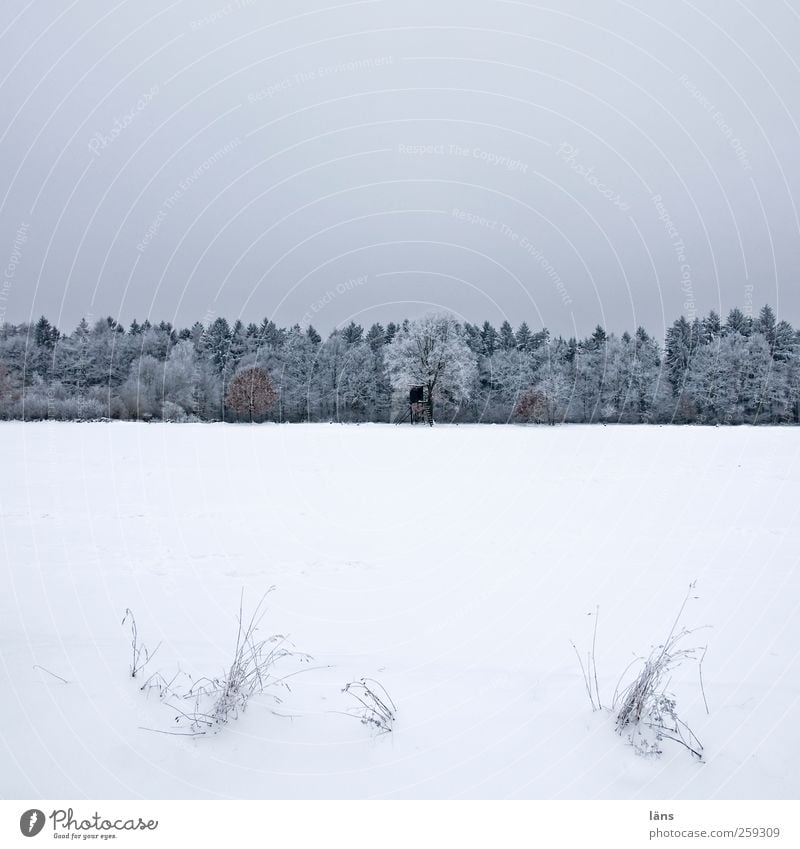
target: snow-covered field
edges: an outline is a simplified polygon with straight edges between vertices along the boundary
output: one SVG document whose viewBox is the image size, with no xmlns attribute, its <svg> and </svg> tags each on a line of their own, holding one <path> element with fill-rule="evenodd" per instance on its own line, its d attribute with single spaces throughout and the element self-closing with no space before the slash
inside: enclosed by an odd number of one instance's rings
<svg viewBox="0 0 800 849">
<path fill-rule="evenodd" d="M 264 425 L 0 424 L 0 753 L 0 795 L 6 798 L 261 797 L 796 798 L 800 796 L 800 522 L 800 433 L 795 429 L 648 427 L 417 427 L 310 425 Z M 128 677 L 129 635 L 120 622 L 130 606 L 147 645 L 164 642 L 149 669 L 215 675 L 231 657 L 241 590 L 248 608 L 273 584 L 264 629 L 289 633 L 298 649 L 314 655 L 310 670 L 294 677 L 278 716 L 264 697 L 252 702 L 245 715 L 216 736 L 192 740 L 141 729 L 170 729 L 174 712 Z M 661 759 L 640 758 L 614 731 L 609 713 L 591 711 L 570 639 L 586 651 L 591 645 L 594 605 L 600 605 L 597 657 L 600 689 L 607 703 L 629 659 L 666 637 L 690 580 L 698 586 L 682 620 L 688 627 L 711 625 L 696 638 L 709 644 L 702 672 L 711 715 L 705 713 L 696 664 L 679 670 L 673 683 L 680 711 L 706 746 L 705 764 L 669 742 Z M 394 734 L 377 738 L 350 716 L 343 684 L 367 674 L 382 681 L 399 707 Z"/>
</svg>

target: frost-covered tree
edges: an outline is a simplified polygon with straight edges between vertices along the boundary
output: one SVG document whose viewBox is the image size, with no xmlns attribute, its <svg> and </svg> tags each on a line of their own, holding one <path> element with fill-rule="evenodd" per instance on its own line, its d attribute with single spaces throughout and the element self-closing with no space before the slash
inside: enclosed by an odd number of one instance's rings
<svg viewBox="0 0 800 849">
<path fill-rule="evenodd" d="M 340 416 L 346 421 L 381 420 L 381 407 L 385 407 L 386 389 L 382 377 L 380 365 L 381 354 L 375 351 L 365 341 L 349 346 L 338 384 Z"/>
<path fill-rule="evenodd" d="M 340 390 L 340 385 L 347 362 L 351 346 L 342 331 L 336 329 L 320 347 L 316 367 L 316 377 L 320 402 L 320 414 L 324 418 L 338 421 L 342 420 L 342 411 L 339 406 L 344 402 Z"/>
<path fill-rule="evenodd" d="M 175 328 L 170 322 L 132 321 L 127 332 L 114 318 L 102 318 L 90 326 L 84 319 L 71 334 L 61 333 L 45 316 L 33 323 L 0 324 L 0 367 L 3 377 L 0 417 L 96 419 L 102 417 L 221 420 L 226 414 L 227 383 L 237 371 L 253 367 L 265 369 L 274 379 L 279 395 L 275 416 L 280 420 L 385 421 L 391 419 L 392 385 L 405 395 L 408 385 L 431 384 L 434 401 L 450 406 L 454 420 L 507 422 L 526 393 L 536 402 L 536 416 L 573 422 L 800 423 L 800 336 L 786 320 L 778 320 L 771 307 L 763 307 L 755 320 L 733 308 L 724 323 L 713 310 L 704 319 L 678 319 L 667 330 L 664 348 L 643 329 L 618 335 L 600 328 L 584 339 L 551 337 L 545 328 L 533 332 L 524 321 L 515 334 L 505 321 L 496 332 L 489 322 L 459 324 L 453 320 L 373 324 L 367 332 L 353 321 L 324 340 L 314 328 L 280 328 L 268 319 L 246 325 L 219 317 L 205 328 L 198 321 L 190 328 Z M 563 408 L 548 412 L 546 400 L 557 399 Z M 441 351 L 448 352 L 440 364 L 435 355 Z"/>
<path fill-rule="evenodd" d="M 643 327 L 638 327 L 633 341 L 634 355 L 630 370 L 630 402 L 635 411 L 635 420 L 642 423 L 662 420 L 666 411 L 670 409 L 672 401 L 672 389 L 663 367 L 658 344 L 646 331 Z"/>
<path fill-rule="evenodd" d="M 476 399 L 475 410 L 475 417 L 482 421 L 507 422 L 513 414 L 519 398 L 534 383 L 537 365 L 535 358 L 528 354 L 513 348 L 499 350 L 490 358 L 482 358 L 479 362 L 479 390 L 474 395 Z"/>
<path fill-rule="evenodd" d="M 552 357 L 548 357 L 538 372 L 535 386 L 523 396 L 517 406 L 517 415 L 531 421 L 543 422 L 552 425 L 564 419 L 568 405 L 571 386 L 565 366 L 561 361 Z"/>
<path fill-rule="evenodd" d="M 760 311 L 758 317 L 752 326 L 754 331 L 763 335 L 772 350 L 775 345 L 777 324 L 775 313 L 769 305 L 765 305 Z"/>
<path fill-rule="evenodd" d="M 482 354 L 488 357 L 492 356 L 497 348 L 499 339 L 498 332 L 489 321 L 485 321 L 480 331 L 482 346 Z"/>
<path fill-rule="evenodd" d="M 164 418 L 176 419 L 180 420 L 188 416 L 194 415 L 198 406 L 199 368 L 194 353 L 193 343 L 189 340 L 181 340 L 171 350 L 164 366 L 163 377 L 163 392 Z"/>
<path fill-rule="evenodd" d="M 350 345 L 355 344 L 361 341 L 363 337 L 363 327 L 357 324 L 352 320 L 341 332 L 344 339 Z"/>
<path fill-rule="evenodd" d="M 700 342 L 701 329 L 698 321 L 691 323 L 682 315 L 667 331 L 665 343 L 666 347 L 666 361 L 669 377 L 676 391 L 680 391 L 689 368 L 693 356 Z"/>
<path fill-rule="evenodd" d="M 391 345 L 386 347 L 386 359 L 393 386 L 397 391 L 406 392 L 409 387 L 418 385 L 426 387 L 431 406 L 431 415 L 433 419 L 436 397 L 441 396 L 458 403 L 470 396 L 477 369 L 476 357 L 467 344 L 461 326 L 450 314 L 432 313 L 410 323 L 396 335 Z"/>
<path fill-rule="evenodd" d="M 374 323 L 369 329 L 365 337 L 365 341 L 369 344 L 373 351 L 376 351 L 382 347 L 387 342 L 386 335 L 386 331 L 380 323 Z"/>
<path fill-rule="evenodd" d="M 147 353 L 136 360 L 132 365 L 129 375 L 118 391 L 129 419 L 148 421 L 155 418 L 160 418 L 162 410 L 164 363 Z"/>
<path fill-rule="evenodd" d="M 532 334 L 527 323 L 523 321 L 518 328 L 515 335 L 516 346 L 519 350 L 527 352 L 532 350 Z"/>
<path fill-rule="evenodd" d="M 16 388 L 11 373 L 4 365 L 0 364 L 0 419 L 15 418 L 19 415 L 17 408 L 17 404 L 19 397 L 19 393 Z"/>
<path fill-rule="evenodd" d="M 228 321 L 223 317 L 217 317 L 212 323 L 204 334 L 202 342 L 204 354 L 220 375 L 224 368 L 227 363 L 232 333 Z"/>
<path fill-rule="evenodd" d="M 514 349 L 516 346 L 516 338 L 511 325 L 507 320 L 504 320 L 500 327 L 499 336 L 499 344 L 502 349 L 508 351 Z"/>
<path fill-rule="evenodd" d="M 786 362 L 797 355 L 798 347 L 798 337 L 790 324 L 786 320 L 782 320 L 777 323 L 775 331 L 775 339 L 773 344 L 772 353 L 774 359 Z"/>
<path fill-rule="evenodd" d="M 319 405 L 318 380 L 318 355 L 316 347 L 299 326 L 295 325 L 286 333 L 284 341 L 280 349 L 280 372 L 272 372 L 277 382 L 279 418 L 283 420 L 296 421 L 308 421 L 312 419 L 315 411 Z"/>
<path fill-rule="evenodd" d="M 730 310 L 730 311 L 723 327 L 723 332 L 725 335 L 738 334 L 744 336 L 749 336 L 753 326 L 753 322 L 751 317 L 744 314 L 740 308 L 736 307 Z"/>
<path fill-rule="evenodd" d="M 722 331 L 721 319 L 715 311 L 711 310 L 708 315 L 701 322 L 701 340 L 703 344 L 708 344 L 721 335 Z"/>
</svg>

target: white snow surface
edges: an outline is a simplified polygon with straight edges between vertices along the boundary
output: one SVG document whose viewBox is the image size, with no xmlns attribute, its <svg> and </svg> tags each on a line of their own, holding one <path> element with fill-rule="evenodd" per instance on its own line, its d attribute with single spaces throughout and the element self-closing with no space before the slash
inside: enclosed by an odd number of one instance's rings
<svg viewBox="0 0 800 849">
<path fill-rule="evenodd" d="M 0 426 L 0 651 L 0 794 L 5 798 L 629 798 L 800 798 L 800 556 L 800 430 L 785 428 L 439 426 L 5 423 Z M 145 644 L 163 643 L 148 671 L 218 674 L 231 658 L 241 591 L 248 611 L 273 584 L 261 633 L 283 632 L 315 661 L 292 681 L 277 715 L 269 698 L 255 698 L 241 717 L 214 736 L 192 739 L 153 732 L 172 729 L 174 712 L 128 676 L 129 637 L 120 620 L 131 607 Z M 688 627 L 710 626 L 693 640 L 708 647 L 702 673 L 710 712 L 706 715 L 696 665 L 682 666 L 671 681 L 680 712 L 705 745 L 705 763 L 668 741 L 661 759 L 642 758 L 617 734 L 609 711 L 592 712 L 570 641 L 588 651 L 598 604 L 597 669 L 606 708 L 625 665 L 666 637 L 691 580 L 697 587 L 681 621 Z M 351 703 L 340 688 L 363 675 L 379 679 L 399 707 L 394 733 L 378 737 L 345 712 Z"/>
</svg>

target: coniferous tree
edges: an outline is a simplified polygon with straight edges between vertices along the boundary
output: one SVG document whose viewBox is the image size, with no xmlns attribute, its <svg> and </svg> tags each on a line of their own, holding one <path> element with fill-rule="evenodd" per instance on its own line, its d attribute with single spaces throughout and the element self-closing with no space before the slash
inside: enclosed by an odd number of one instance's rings
<svg viewBox="0 0 800 849">
<path fill-rule="evenodd" d="M 481 343 L 481 352 L 484 356 L 491 357 L 494 353 L 498 345 L 498 331 L 493 327 L 489 321 L 485 321 L 480 331 Z"/>
<path fill-rule="evenodd" d="M 3 376 L 0 416 L 35 418 L 96 418 L 100 416 L 174 420 L 223 418 L 230 379 L 239 371 L 256 366 L 272 373 L 279 396 L 274 413 L 279 420 L 388 421 L 391 417 L 392 387 L 390 365 L 398 394 L 396 354 L 401 342 L 406 342 L 419 322 L 373 324 L 366 333 L 355 321 L 323 340 L 314 328 L 280 328 L 266 318 L 260 325 L 216 319 L 206 328 L 198 321 L 190 328 L 177 328 L 167 321 L 132 321 L 127 333 L 115 318 L 100 318 L 91 328 L 83 319 L 71 334 L 62 334 L 45 316 L 31 324 L 0 325 L 0 366 Z M 545 420 L 553 417 L 545 402 L 566 386 L 558 420 L 581 422 L 799 423 L 800 419 L 800 336 L 786 320 L 779 321 L 768 305 L 753 320 L 734 307 L 723 324 L 713 310 L 703 319 L 678 318 L 667 330 L 664 348 L 642 328 L 618 336 L 599 328 L 584 340 L 551 338 L 545 328 L 533 334 L 523 321 L 515 334 L 507 321 L 496 331 L 490 323 L 454 325 L 468 364 L 465 380 L 436 385 L 434 395 L 456 421 L 509 421 L 525 397 Z"/>
<path fill-rule="evenodd" d="M 752 319 L 744 314 L 742 310 L 737 307 L 730 310 L 730 311 L 723 327 L 723 334 L 728 335 L 737 333 L 743 336 L 749 336 L 752 328 Z"/>
<path fill-rule="evenodd" d="M 753 328 L 754 331 L 763 335 L 770 347 L 770 351 L 774 349 L 776 338 L 777 323 L 775 313 L 769 305 L 766 305 L 760 310 L 758 318 L 754 323 Z"/>
<path fill-rule="evenodd" d="M 379 350 L 386 343 L 386 332 L 380 323 L 374 323 L 369 329 L 366 335 L 365 339 L 373 351 Z"/>
<path fill-rule="evenodd" d="M 527 323 L 524 320 L 519 326 L 515 335 L 516 346 L 520 351 L 529 352 L 532 348 L 532 335 Z"/>
<path fill-rule="evenodd" d="M 504 320 L 500 327 L 499 336 L 499 345 L 502 350 L 508 351 L 514 349 L 516 346 L 516 338 L 510 323 L 506 320 Z"/>
</svg>

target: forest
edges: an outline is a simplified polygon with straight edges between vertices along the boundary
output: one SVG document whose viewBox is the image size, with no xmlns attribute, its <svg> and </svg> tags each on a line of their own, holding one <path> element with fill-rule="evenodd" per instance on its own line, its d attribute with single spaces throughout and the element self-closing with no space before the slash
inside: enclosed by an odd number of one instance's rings
<svg viewBox="0 0 800 849">
<path fill-rule="evenodd" d="M 72 332 L 63 332 L 44 317 L 33 323 L 0 325 L 0 419 L 71 420 L 342 422 L 393 422 L 404 414 L 410 385 L 428 385 L 438 422 L 761 424 L 797 424 L 800 419 L 800 333 L 765 305 L 755 316 L 734 307 L 724 320 L 713 311 L 703 318 L 674 320 L 661 342 L 642 328 L 616 335 L 600 326 L 584 339 L 553 337 L 546 329 L 532 330 L 524 321 L 517 326 L 464 323 L 445 313 L 364 328 L 355 322 L 334 330 L 325 340 L 312 326 L 279 327 L 271 320 L 247 324 L 220 318 L 180 329 L 167 322 L 133 321 L 127 328 L 109 316 L 90 323 L 83 319 Z"/>
</svg>

